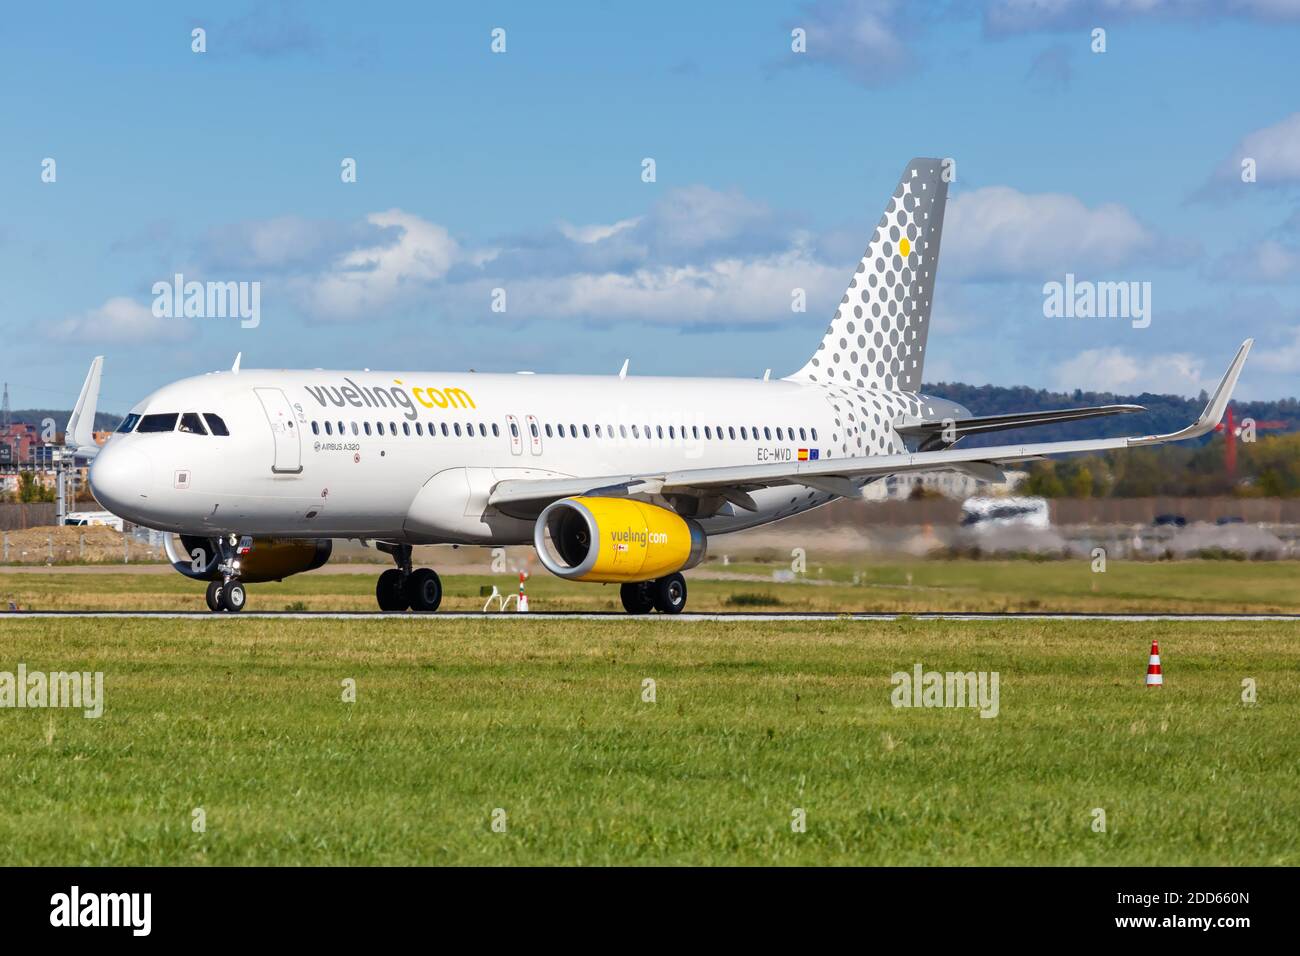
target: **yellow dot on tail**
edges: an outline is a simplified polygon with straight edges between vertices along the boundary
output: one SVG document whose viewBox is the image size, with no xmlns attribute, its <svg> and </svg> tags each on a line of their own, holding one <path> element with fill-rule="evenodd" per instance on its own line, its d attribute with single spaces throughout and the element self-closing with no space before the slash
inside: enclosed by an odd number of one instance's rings
<svg viewBox="0 0 1300 956">
<path fill-rule="evenodd" d="M 899 249 L 903 257 L 909 256 L 911 247 L 909 240 L 905 237 L 899 241 Z"/>
</svg>

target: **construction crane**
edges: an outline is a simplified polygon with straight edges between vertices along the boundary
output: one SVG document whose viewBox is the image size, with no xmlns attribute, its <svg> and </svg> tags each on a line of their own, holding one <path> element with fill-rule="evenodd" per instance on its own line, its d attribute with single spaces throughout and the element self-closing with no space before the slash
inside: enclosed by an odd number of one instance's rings
<svg viewBox="0 0 1300 956">
<path fill-rule="evenodd" d="M 1235 483 L 1237 462 L 1237 439 L 1241 436 L 1242 426 L 1236 422 L 1232 405 L 1228 405 L 1225 419 L 1216 426 L 1214 431 L 1223 432 L 1225 440 L 1224 459 L 1226 475 Z M 1283 420 L 1254 421 L 1254 430 L 1285 430 L 1288 423 Z"/>
</svg>

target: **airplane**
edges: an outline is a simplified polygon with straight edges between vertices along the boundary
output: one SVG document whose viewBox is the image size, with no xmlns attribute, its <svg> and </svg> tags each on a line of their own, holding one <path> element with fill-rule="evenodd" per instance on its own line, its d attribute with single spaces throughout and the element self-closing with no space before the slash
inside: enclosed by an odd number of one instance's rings
<svg viewBox="0 0 1300 956">
<path fill-rule="evenodd" d="M 798 370 L 780 380 L 627 376 L 627 362 L 616 376 L 507 374 L 443 371 L 256 370 L 234 367 L 170 383 L 137 403 L 92 461 L 89 484 L 101 505 L 124 519 L 165 532 L 167 556 L 177 571 L 207 585 L 206 602 L 212 611 L 239 612 L 247 602 L 245 586 L 319 568 L 329 560 L 335 538 L 372 543 L 395 560 L 377 579 L 376 600 L 381 611 L 434 612 L 443 600 L 436 570 L 413 567 L 412 547 L 426 544 L 533 545 L 543 566 L 565 580 L 618 584 L 628 613 L 680 613 L 688 603 L 685 572 L 704 559 L 709 537 L 774 522 L 842 498 L 859 498 L 865 485 L 892 475 L 951 469 L 996 482 L 1004 465 L 1056 455 L 1145 446 L 1203 436 L 1219 423 L 1253 341 L 1245 340 L 1198 421 L 1169 434 L 968 448 L 959 445 L 966 435 L 1141 411 L 1132 404 L 976 417 L 960 404 L 920 392 L 948 187 L 939 159 L 917 158 L 908 162 L 818 348 Z"/>
</svg>

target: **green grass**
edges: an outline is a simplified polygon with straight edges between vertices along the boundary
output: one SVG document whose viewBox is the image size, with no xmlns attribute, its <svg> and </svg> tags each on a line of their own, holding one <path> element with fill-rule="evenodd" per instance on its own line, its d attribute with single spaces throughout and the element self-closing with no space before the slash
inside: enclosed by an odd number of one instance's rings
<svg viewBox="0 0 1300 956">
<path fill-rule="evenodd" d="M 877 611 L 909 613 L 927 611 L 1168 611 L 1172 612 L 1269 611 L 1300 613 L 1300 561 L 1248 562 L 1187 561 L 1151 563 L 1111 561 L 1106 573 L 1094 574 L 1086 560 L 1041 562 L 956 560 L 822 563 L 810 558 L 806 577 L 789 583 L 772 580 L 773 571 L 787 567 L 768 564 L 716 564 L 688 573 L 690 611 L 734 610 L 744 594 L 772 595 L 789 611 Z M 10 600 L 35 610 L 204 610 L 203 585 L 175 573 L 139 574 L 7 573 L 0 568 L 0 609 Z M 248 609 L 278 611 L 290 607 L 311 610 L 375 610 L 374 585 L 381 566 L 372 574 L 316 573 L 291 577 L 280 583 L 250 584 Z M 618 587 L 562 581 L 539 569 L 528 581 L 527 588 L 533 610 L 622 610 Z M 457 574 L 444 576 L 445 610 L 481 610 L 484 600 L 479 589 L 496 584 L 505 595 L 518 589 L 514 575 Z M 708 579 L 704 572 L 746 576 L 731 580 Z"/>
<path fill-rule="evenodd" d="M 106 674 L 106 713 L 96 721 L 69 711 L 0 710 L 0 864 L 780 863 L 785 864 L 1300 864 L 1300 626 L 1274 623 L 876 622 L 472 621 L 159 621 L 9 620 L 0 615 L 0 669 L 100 669 Z M 890 674 L 919 662 L 938 670 L 997 670 L 1001 676 L 1001 715 L 984 720 L 971 710 L 895 709 L 890 704 Z M 1167 684 L 1158 692 L 1141 686 L 1151 637 L 1160 637 Z M 1241 680 L 1258 681 L 1258 704 L 1241 703 Z M 791 810 L 807 811 L 807 833 L 790 832 Z M 507 811 L 507 833 L 489 827 L 494 807 Z M 195 807 L 206 810 L 207 833 L 190 831 Z M 1097 806 L 1107 813 L 1107 833 L 1089 829 Z M 340 700 L 345 678 L 356 680 L 357 703 Z M 657 682 L 657 702 L 640 700 L 647 677 Z"/>
</svg>

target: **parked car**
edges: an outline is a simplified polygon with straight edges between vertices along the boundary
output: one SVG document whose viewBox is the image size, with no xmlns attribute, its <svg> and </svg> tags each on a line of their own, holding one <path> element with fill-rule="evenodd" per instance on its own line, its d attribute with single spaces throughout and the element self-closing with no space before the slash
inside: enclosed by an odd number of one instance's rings
<svg viewBox="0 0 1300 956">
<path fill-rule="evenodd" d="M 1005 498 L 983 497 L 972 497 L 963 502 L 960 526 L 971 531 L 981 531 L 1008 528 L 1026 528 L 1044 530 L 1050 528 L 1050 514 L 1047 500 L 1040 497 L 1011 497 Z"/>
<path fill-rule="evenodd" d="M 1171 527 L 1182 528 L 1186 526 L 1187 520 L 1184 515 L 1168 513 L 1163 513 L 1155 517 L 1152 523 L 1154 527 Z"/>
<path fill-rule="evenodd" d="M 1216 525 L 1240 524 L 1244 523 L 1244 518 L 1240 516 L 1221 516 L 1216 519 Z"/>
</svg>

